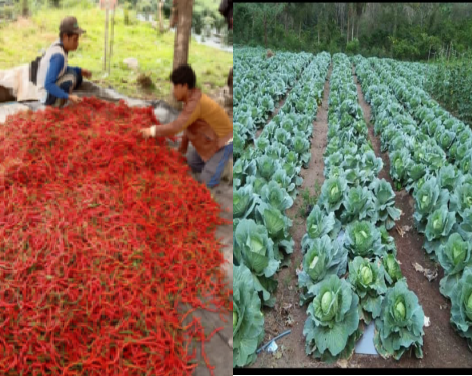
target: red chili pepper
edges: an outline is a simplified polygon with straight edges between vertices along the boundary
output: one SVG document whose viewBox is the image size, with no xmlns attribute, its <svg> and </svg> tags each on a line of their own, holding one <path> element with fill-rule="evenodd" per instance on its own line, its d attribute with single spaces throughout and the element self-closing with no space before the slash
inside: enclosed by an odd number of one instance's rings
<svg viewBox="0 0 472 376">
<path fill-rule="evenodd" d="M 0 270 L 0 325 L 4 355 L 0 362 L 0 374 L 21 370 L 29 374 L 39 371 L 43 374 L 137 375 L 148 369 L 149 374 L 172 375 L 190 375 L 196 364 L 188 365 L 197 356 L 189 351 L 191 338 L 205 342 L 204 327 L 194 319 L 190 325 L 183 324 L 194 308 L 202 308 L 218 312 L 222 318 L 232 304 L 232 291 L 221 268 L 224 262 L 221 242 L 215 238 L 215 227 L 228 222 L 219 217 L 221 208 L 213 201 L 207 189 L 188 176 L 188 168 L 177 152 L 168 148 L 164 139 L 143 141 L 138 129 L 157 123 L 151 108 L 130 108 L 122 101 L 117 105 L 86 97 L 81 105 L 58 110 L 49 108 L 42 112 L 10 116 L 3 126 L 0 138 L 0 155 L 5 156 L 2 167 L 6 170 L 0 182 L 0 249 L 4 250 Z M 186 314 L 180 308 L 182 303 L 193 307 Z M 202 351 L 206 363 L 211 370 L 206 354 Z"/>
</svg>

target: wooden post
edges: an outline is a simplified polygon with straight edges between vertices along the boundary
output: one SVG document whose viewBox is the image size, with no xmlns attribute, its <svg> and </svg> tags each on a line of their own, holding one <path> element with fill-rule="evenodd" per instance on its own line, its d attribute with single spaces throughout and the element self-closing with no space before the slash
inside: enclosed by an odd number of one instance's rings
<svg viewBox="0 0 472 376">
<path fill-rule="evenodd" d="M 160 33 L 162 33 L 164 29 L 163 26 L 163 20 L 162 13 L 163 1 L 161 0 L 159 0 L 159 29 Z"/>
<path fill-rule="evenodd" d="M 111 32 L 110 49 L 108 67 L 108 74 L 110 74 L 111 65 L 111 61 L 113 52 L 114 32 L 114 21 L 115 9 L 114 5 L 112 10 L 111 27 Z"/>
<path fill-rule="evenodd" d="M 157 0 L 157 4 L 156 19 L 156 31 L 159 36 L 160 30 L 160 29 L 157 25 L 158 21 L 160 24 L 160 0 Z"/>
<path fill-rule="evenodd" d="M 105 28 L 104 47 L 104 64 L 103 66 L 104 68 L 105 73 L 107 69 L 106 60 L 107 52 L 108 32 L 109 12 L 109 4 L 108 0 L 106 0 L 106 9 Z"/>
<path fill-rule="evenodd" d="M 430 47 L 428 57 L 428 63 L 430 58 L 431 48 L 432 47 L 430 44 Z"/>
</svg>

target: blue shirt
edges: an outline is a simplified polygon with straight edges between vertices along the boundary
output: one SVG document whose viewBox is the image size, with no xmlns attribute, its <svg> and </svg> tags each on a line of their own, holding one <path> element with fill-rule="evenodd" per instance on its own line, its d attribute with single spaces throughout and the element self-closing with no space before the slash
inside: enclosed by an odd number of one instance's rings
<svg viewBox="0 0 472 376">
<path fill-rule="evenodd" d="M 69 95 L 56 84 L 58 77 L 64 66 L 65 62 L 64 57 L 60 54 L 54 54 L 51 58 L 47 72 L 44 86 L 47 92 L 55 97 L 59 98 L 68 99 Z M 81 68 L 75 67 L 68 67 L 71 69 L 77 70 L 77 74 L 81 74 Z"/>
</svg>

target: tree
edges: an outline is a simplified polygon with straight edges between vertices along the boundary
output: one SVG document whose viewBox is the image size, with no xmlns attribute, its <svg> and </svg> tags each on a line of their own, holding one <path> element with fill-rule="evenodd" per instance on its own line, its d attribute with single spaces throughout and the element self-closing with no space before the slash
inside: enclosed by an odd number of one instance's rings
<svg viewBox="0 0 472 376">
<path fill-rule="evenodd" d="M 162 13 L 163 1 L 159 0 L 158 1 L 159 3 L 158 7 L 159 11 L 159 31 L 161 34 L 164 30 L 163 23 L 163 17 Z"/>
<path fill-rule="evenodd" d="M 22 0 L 22 16 L 24 17 L 28 17 L 29 12 L 28 5 L 28 0 Z"/>
<path fill-rule="evenodd" d="M 394 57 L 402 59 L 426 59 L 442 49 L 463 52 L 472 49 L 472 3 L 303 3 L 236 3 L 237 22 L 235 27 L 236 39 L 240 44 L 250 43 L 268 48 L 285 48 L 289 50 L 313 52 L 323 49 L 332 53 L 345 51 L 350 42 L 350 51 L 356 51 L 367 56 Z"/>
<path fill-rule="evenodd" d="M 252 3 L 248 4 L 250 12 L 253 16 L 253 28 L 254 26 L 254 22 L 262 22 L 264 33 L 264 44 L 267 49 L 267 38 L 268 32 L 267 27 L 270 22 L 275 20 L 278 14 L 280 14 L 285 7 L 285 4 L 275 3 L 277 4 L 267 3 Z"/>
<path fill-rule="evenodd" d="M 192 20 L 193 0 L 178 0 L 177 7 L 177 12 L 178 16 L 176 33 L 174 41 L 174 53 L 173 68 L 176 69 L 179 65 L 188 63 L 188 55 L 190 40 Z"/>
<path fill-rule="evenodd" d="M 356 10 L 356 28 L 356 38 L 359 39 L 359 25 L 361 16 L 363 15 L 366 9 L 366 7 L 367 3 L 357 3 L 355 4 Z"/>
<path fill-rule="evenodd" d="M 346 35 L 347 33 L 346 45 L 346 47 L 349 42 L 349 38 L 350 22 L 352 11 L 352 4 L 350 3 L 348 3 L 348 17 L 347 26 L 347 30 Z"/>
</svg>

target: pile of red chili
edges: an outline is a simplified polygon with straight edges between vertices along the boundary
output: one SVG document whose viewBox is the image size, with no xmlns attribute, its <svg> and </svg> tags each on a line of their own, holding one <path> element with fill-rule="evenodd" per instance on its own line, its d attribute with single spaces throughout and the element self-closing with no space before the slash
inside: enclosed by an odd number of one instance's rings
<svg viewBox="0 0 472 376">
<path fill-rule="evenodd" d="M 197 365 L 195 349 L 191 350 L 191 339 L 198 339 L 203 345 L 218 329 L 209 334 L 182 306 L 217 310 L 224 321 L 232 307 L 232 286 L 226 282 L 221 266 L 225 262 L 221 250 L 223 246 L 216 238 L 215 229 L 224 222 L 220 217 L 220 208 L 204 185 L 196 182 L 188 173 L 188 168 L 180 154 L 168 146 L 165 139 L 143 139 L 138 133 L 139 129 L 158 123 L 151 108 L 130 108 L 122 102 L 117 105 L 86 97 L 80 105 L 12 116 L 0 128 L 0 375 L 190 375 Z"/>
</svg>

